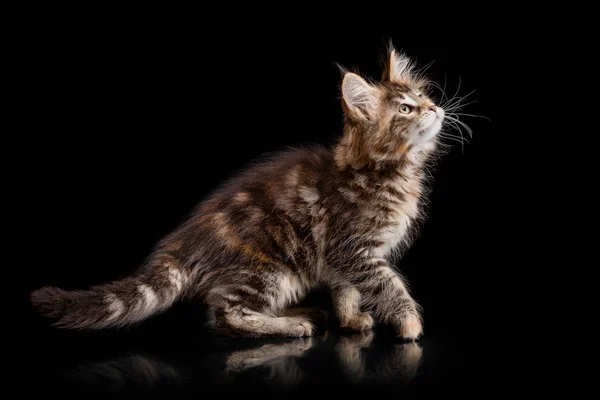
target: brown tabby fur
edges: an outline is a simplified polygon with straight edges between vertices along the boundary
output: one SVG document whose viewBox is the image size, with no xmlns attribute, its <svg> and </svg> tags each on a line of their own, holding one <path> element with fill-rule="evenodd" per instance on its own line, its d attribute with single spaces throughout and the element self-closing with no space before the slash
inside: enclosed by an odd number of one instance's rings
<svg viewBox="0 0 600 400">
<path fill-rule="evenodd" d="M 289 307 L 300 300 L 312 289 L 320 286 L 331 289 L 334 305 L 343 328 L 358 331 L 370 329 L 375 321 L 394 325 L 400 338 L 416 339 L 423 333 L 419 305 L 413 300 L 401 276 L 390 261 L 394 251 L 410 244 L 411 232 L 420 217 L 425 190 L 426 164 L 436 150 L 436 138 L 444 115 L 423 92 L 427 82 L 414 73 L 409 59 L 392 49 L 382 82 L 369 83 L 351 72 L 345 74 L 342 89 L 345 121 L 344 134 L 333 148 L 310 147 L 283 152 L 257 163 L 223 185 L 197 206 L 189 219 L 161 241 L 137 273 L 125 279 L 79 291 L 67 291 L 47 286 L 32 293 L 31 300 L 42 314 L 57 319 L 56 326 L 77 329 L 97 329 L 134 323 L 168 308 L 175 301 L 192 298 L 204 301 L 209 306 L 211 326 L 230 334 L 248 336 L 309 336 L 315 332 L 309 316 L 289 313 Z M 439 127 L 417 130 L 417 124 L 426 118 L 428 111 L 438 113 Z M 415 103 L 410 116 L 399 113 L 399 107 L 408 98 Z"/>
</svg>

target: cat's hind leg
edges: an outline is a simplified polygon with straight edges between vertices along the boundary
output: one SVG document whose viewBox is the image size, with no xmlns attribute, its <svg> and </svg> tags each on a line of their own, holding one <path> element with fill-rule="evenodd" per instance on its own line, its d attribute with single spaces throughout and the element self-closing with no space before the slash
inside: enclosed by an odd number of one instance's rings
<svg viewBox="0 0 600 400">
<path fill-rule="evenodd" d="M 314 307 L 290 307 L 283 312 L 281 316 L 292 317 L 299 317 L 304 318 L 311 322 L 315 327 L 324 327 L 328 321 L 329 316 L 326 310 L 320 308 Z"/>
<path fill-rule="evenodd" d="M 278 296 L 285 296 L 276 288 L 270 291 L 247 284 L 236 284 L 234 285 L 220 286 L 211 290 L 207 298 L 209 309 L 209 324 L 217 330 L 229 335 L 255 337 L 310 337 L 315 333 L 315 326 L 308 315 L 297 314 L 283 315 L 277 311 L 277 305 L 281 305 Z"/>
</svg>

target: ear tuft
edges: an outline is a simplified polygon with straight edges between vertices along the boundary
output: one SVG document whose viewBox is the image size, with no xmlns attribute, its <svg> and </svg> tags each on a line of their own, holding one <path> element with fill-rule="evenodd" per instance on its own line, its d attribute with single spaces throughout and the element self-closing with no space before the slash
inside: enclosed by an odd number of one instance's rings
<svg viewBox="0 0 600 400">
<path fill-rule="evenodd" d="M 398 51 L 390 44 L 388 52 L 389 52 L 388 60 L 386 64 L 383 80 L 393 82 L 403 82 L 410 81 L 412 77 L 413 64 L 409 57 L 403 53 Z"/>
<path fill-rule="evenodd" d="M 353 73 L 348 72 L 344 76 L 342 84 L 342 91 L 343 99 L 349 110 L 352 114 L 361 119 L 369 121 L 376 117 L 378 105 L 378 98 L 377 89 L 358 75 Z"/>
</svg>

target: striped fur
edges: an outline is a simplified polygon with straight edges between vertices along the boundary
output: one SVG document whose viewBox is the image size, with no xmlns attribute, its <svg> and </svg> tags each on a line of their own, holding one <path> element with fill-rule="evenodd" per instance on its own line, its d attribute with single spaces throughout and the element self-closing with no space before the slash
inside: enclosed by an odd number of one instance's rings
<svg viewBox="0 0 600 400">
<path fill-rule="evenodd" d="M 208 305 L 211 327 L 230 334 L 246 336 L 311 336 L 315 330 L 311 317 L 286 311 L 316 287 L 329 287 L 343 328 L 356 331 L 368 330 L 376 322 L 392 324 L 402 338 L 415 339 L 423 333 L 419 306 L 409 293 L 406 282 L 391 263 L 392 256 L 409 245 L 417 223 L 422 216 L 428 162 L 434 153 L 445 113 L 424 94 L 427 82 L 413 73 L 410 60 L 392 49 L 381 82 L 370 82 L 352 72 L 345 73 L 341 88 L 345 125 L 343 134 L 333 148 L 309 147 L 282 152 L 254 164 L 220 187 L 198 205 L 188 220 L 158 243 L 148 260 L 134 276 L 83 291 L 68 291 L 46 287 L 32 293 L 31 300 L 42 314 L 56 319 L 56 326 L 78 329 L 96 329 L 133 324 L 164 310 L 179 299 L 199 299 Z"/>
</svg>

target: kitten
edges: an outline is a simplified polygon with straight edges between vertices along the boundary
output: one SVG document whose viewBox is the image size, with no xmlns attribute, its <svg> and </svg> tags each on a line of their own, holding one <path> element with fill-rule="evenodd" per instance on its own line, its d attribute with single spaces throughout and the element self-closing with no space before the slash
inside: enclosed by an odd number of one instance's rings
<svg viewBox="0 0 600 400">
<path fill-rule="evenodd" d="M 329 287 L 342 328 L 352 331 L 368 331 L 375 322 L 393 325 L 399 337 L 410 340 L 418 339 L 423 332 L 419 304 L 411 297 L 405 281 L 390 261 L 398 249 L 406 249 L 422 212 L 428 163 L 439 148 L 438 138 L 446 113 L 427 96 L 428 81 L 415 71 L 412 61 L 391 47 L 381 81 L 371 82 L 352 72 L 345 72 L 341 86 L 344 133 L 332 148 L 312 147 L 282 152 L 250 167 L 224 184 L 198 205 L 188 219 L 158 243 L 148 258 L 134 275 L 85 290 L 67 291 L 52 287 L 44 287 L 31 293 L 31 301 L 42 315 L 56 319 L 54 326 L 75 329 L 98 329 L 133 324 L 170 307 L 175 301 L 194 298 L 206 302 L 211 328 L 234 335 L 258 337 L 268 336 L 299 337 L 314 335 L 315 327 L 309 317 L 289 312 L 289 308 L 315 287 Z"/>
</svg>

